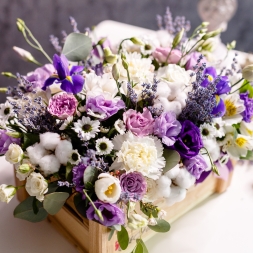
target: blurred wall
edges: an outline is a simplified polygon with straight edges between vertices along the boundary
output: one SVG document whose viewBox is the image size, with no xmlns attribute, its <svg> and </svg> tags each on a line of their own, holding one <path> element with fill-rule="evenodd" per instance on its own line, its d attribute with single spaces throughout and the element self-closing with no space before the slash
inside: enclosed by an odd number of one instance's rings
<svg viewBox="0 0 253 253">
<path fill-rule="evenodd" d="M 183 15 L 191 21 L 192 27 L 196 27 L 201 21 L 197 12 L 197 6 L 198 0 L 70 0 L 0 0 L 0 72 L 5 71 L 9 71 L 14 73 L 18 72 L 23 75 L 34 69 L 34 65 L 30 63 L 26 63 L 19 59 L 12 50 L 12 46 L 17 46 L 30 51 L 39 62 L 46 63 L 46 59 L 38 52 L 30 48 L 16 28 L 16 18 L 20 18 L 24 20 L 35 36 L 40 42 L 49 55 L 53 55 L 54 51 L 48 40 L 50 33 L 60 37 L 62 29 L 69 32 L 72 30 L 68 20 L 68 16 L 73 16 L 78 23 L 79 30 L 95 25 L 104 20 L 108 19 L 126 23 L 151 29 L 157 29 L 156 22 L 156 14 L 163 15 L 167 6 L 169 6 L 174 16 Z M 236 14 L 229 24 L 228 29 L 221 37 L 225 43 L 233 40 L 237 40 L 237 49 L 242 51 L 253 52 L 253 33 L 251 28 L 253 24 L 253 15 L 251 15 L 253 4 L 253 0 L 246 0 L 242 1 L 238 1 L 239 6 Z M 15 80 L 0 76 L 0 87 L 5 87 L 9 85 L 15 84 Z M 4 102 L 4 96 L 1 94 L 0 102 Z"/>
</svg>

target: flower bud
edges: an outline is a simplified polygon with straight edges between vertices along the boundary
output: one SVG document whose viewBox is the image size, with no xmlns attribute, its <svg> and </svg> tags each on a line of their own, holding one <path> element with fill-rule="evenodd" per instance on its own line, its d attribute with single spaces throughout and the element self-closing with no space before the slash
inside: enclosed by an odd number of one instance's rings
<svg viewBox="0 0 253 253">
<path fill-rule="evenodd" d="M 227 46 L 226 46 L 228 50 L 231 50 L 235 48 L 236 46 L 236 41 L 235 40 L 233 41 L 232 42 L 227 44 Z"/>
<path fill-rule="evenodd" d="M 103 45 L 103 43 L 108 39 L 105 37 L 101 39 L 100 39 L 97 44 L 99 45 Z"/>
<path fill-rule="evenodd" d="M 16 22 L 18 30 L 23 33 L 25 30 L 25 23 L 22 19 L 18 18 Z"/>
<path fill-rule="evenodd" d="M 249 65 L 243 68 L 242 73 L 243 78 L 250 82 L 253 81 L 253 64 Z"/>
<path fill-rule="evenodd" d="M 35 59 L 31 54 L 31 53 L 21 48 L 14 46 L 13 49 L 23 60 L 31 62 L 35 62 L 36 61 Z"/>
<path fill-rule="evenodd" d="M 23 164 L 19 166 L 18 170 L 22 173 L 24 174 L 30 171 L 31 169 L 30 165 L 28 164 Z"/>
<path fill-rule="evenodd" d="M 136 45 L 140 45 L 141 46 L 145 44 L 139 39 L 135 37 L 130 38 L 130 40 Z"/>
<path fill-rule="evenodd" d="M 103 50 L 105 57 L 111 56 L 112 54 L 111 49 L 109 47 L 105 47 Z"/>
<path fill-rule="evenodd" d="M 132 214 L 130 218 L 129 216 L 128 223 L 128 227 L 133 230 L 136 230 L 137 229 L 146 227 L 148 224 L 148 220 L 140 215 L 138 214 Z"/>
<path fill-rule="evenodd" d="M 3 184 L 1 185 L 0 186 L 0 201 L 2 202 L 9 203 L 10 201 L 14 196 L 16 192 L 16 188 L 15 187 L 10 185 Z"/>
<path fill-rule="evenodd" d="M 19 138 L 23 135 L 21 133 L 17 132 L 6 132 L 7 135 L 14 138 Z"/>
<path fill-rule="evenodd" d="M 202 22 L 201 26 L 203 27 L 207 27 L 209 24 L 209 22 Z"/>
<path fill-rule="evenodd" d="M 3 72 L 0 74 L 7 77 L 11 77 L 16 78 L 16 76 L 10 72 Z M 6 90 L 7 92 L 7 87 Z"/>
<path fill-rule="evenodd" d="M 217 29 L 217 30 L 209 32 L 210 33 L 205 34 L 202 38 L 202 40 L 206 40 L 212 37 L 214 37 L 221 33 L 222 31 L 222 29 Z"/>
<path fill-rule="evenodd" d="M 183 36 L 185 31 L 183 27 L 182 30 L 179 32 L 177 34 L 174 38 L 174 39 L 172 43 L 172 47 L 175 48 L 180 42 Z"/>
<path fill-rule="evenodd" d="M 159 219 L 163 219 L 167 214 L 168 213 L 164 210 L 159 210 L 158 213 L 158 217 Z"/>
<path fill-rule="evenodd" d="M 111 54 L 113 55 L 107 56 L 105 57 L 105 61 L 108 63 L 112 64 L 116 63 L 117 59 L 117 55 Z"/>
<path fill-rule="evenodd" d="M 118 64 L 114 64 L 112 68 L 112 74 L 115 81 L 117 81 L 119 79 L 120 75 L 119 69 L 117 65 Z"/>
<path fill-rule="evenodd" d="M 127 71 L 128 67 L 128 64 L 126 60 L 124 59 L 122 59 L 122 64 L 125 70 L 126 69 Z"/>
<path fill-rule="evenodd" d="M 156 220 L 153 216 L 149 218 L 148 221 L 148 225 L 153 226 L 157 225 L 157 221 Z"/>
<path fill-rule="evenodd" d="M 5 93 L 9 90 L 7 88 L 0 88 L 0 93 Z"/>
</svg>

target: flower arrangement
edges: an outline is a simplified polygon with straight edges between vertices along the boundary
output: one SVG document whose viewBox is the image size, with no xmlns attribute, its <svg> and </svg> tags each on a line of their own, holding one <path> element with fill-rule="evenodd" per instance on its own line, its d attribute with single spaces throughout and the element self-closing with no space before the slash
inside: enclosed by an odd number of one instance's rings
<svg viewBox="0 0 253 253">
<path fill-rule="evenodd" d="M 57 52 L 52 61 L 28 28 L 23 20 L 17 19 L 17 27 L 29 44 L 44 54 L 50 62 L 23 76 L 5 72 L 4 75 L 16 78 L 17 86 L 6 89 L 8 97 L 6 102 L 0 105 L 0 154 L 5 155 L 5 159 L 15 166 L 16 175 L 30 196 L 17 207 L 14 212 L 15 217 L 35 222 L 45 219 L 48 214 L 54 215 L 59 211 L 69 197 L 74 194 L 74 203 L 79 213 L 86 218 L 97 222 L 111 229 L 111 235 L 116 231 L 120 249 L 126 249 L 129 242 L 128 229 L 143 231 L 147 227 L 158 232 L 167 232 L 170 228 L 169 223 L 162 218 L 167 214 L 152 202 L 163 197 L 167 204 L 171 205 L 184 199 L 189 188 L 195 184 L 200 183 L 212 172 L 226 177 L 231 158 L 238 159 L 252 159 L 253 139 L 253 127 L 251 121 L 253 114 L 253 90 L 250 82 L 253 81 L 253 67 L 248 65 L 238 74 L 235 58 L 231 69 L 222 69 L 213 66 L 208 60 L 213 38 L 222 31 L 207 32 L 207 23 L 203 23 L 195 29 L 192 35 L 188 38 L 187 33 L 190 29 L 189 23 L 178 16 L 174 21 L 168 8 L 164 18 L 158 16 L 158 24 L 163 33 L 162 39 L 147 36 L 126 38 L 114 48 L 106 38 L 94 39 L 91 32 L 80 33 L 74 18 L 70 19 L 74 32 L 68 35 L 64 34 L 63 47 L 57 38 L 51 35 L 50 39 Z M 0 200 L 8 203 L 12 199 L 19 187 L 2 184 L 0 188 Z M 40 65 L 30 53 L 19 48 L 14 48 L 23 59 Z M 148 252 L 140 237 L 133 252 Z M 29 210 L 29 215 L 23 213 Z M 229 44 L 228 49 L 234 48 Z"/>
</svg>

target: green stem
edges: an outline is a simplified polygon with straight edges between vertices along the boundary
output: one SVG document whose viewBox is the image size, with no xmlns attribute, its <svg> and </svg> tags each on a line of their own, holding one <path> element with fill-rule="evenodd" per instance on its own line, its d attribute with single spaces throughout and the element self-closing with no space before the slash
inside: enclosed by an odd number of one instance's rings
<svg viewBox="0 0 253 253">
<path fill-rule="evenodd" d="M 201 148 L 203 149 L 207 152 L 206 153 L 208 156 L 212 167 L 211 168 L 213 172 L 219 176 L 220 175 L 218 169 L 213 162 L 213 161 L 208 150 L 204 147 Z"/>
<path fill-rule="evenodd" d="M 245 78 L 242 78 L 240 79 L 235 83 L 230 87 L 232 88 L 233 87 L 244 79 Z"/>
<path fill-rule="evenodd" d="M 169 53 L 166 58 L 165 63 L 166 67 L 168 64 L 167 62 L 170 56 L 172 51 L 174 48 L 172 47 Z"/>
<path fill-rule="evenodd" d="M 246 83 L 234 91 L 228 94 L 236 93 L 235 92 L 239 90 L 245 86 L 249 84 L 249 82 Z"/>
<path fill-rule="evenodd" d="M 118 53 L 119 55 L 121 48 L 122 50 L 122 45 L 124 41 L 129 40 L 131 38 L 127 38 L 123 40 L 122 40 L 119 46 Z"/>
</svg>

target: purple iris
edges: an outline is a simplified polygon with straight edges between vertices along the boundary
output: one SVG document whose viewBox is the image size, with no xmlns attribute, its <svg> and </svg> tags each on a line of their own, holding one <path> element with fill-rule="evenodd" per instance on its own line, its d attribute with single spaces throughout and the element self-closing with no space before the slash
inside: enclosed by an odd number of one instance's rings
<svg viewBox="0 0 253 253">
<path fill-rule="evenodd" d="M 84 77 L 78 73 L 84 70 L 84 66 L 71 66 L 69 69 L 69 64 L 67 59 L 64 55 L 58 56 L 56 53 L 53 57 L 53 65 L 57 72 L 57 75 L 53 75 L 46 80 L 43 87 L 41 88 L 44 90 L 55 82 L 61 84 L 60 88 L 64 91 L 69 93 L 76 94 L 82 90 L 84 83 Z"/>
</svg>

